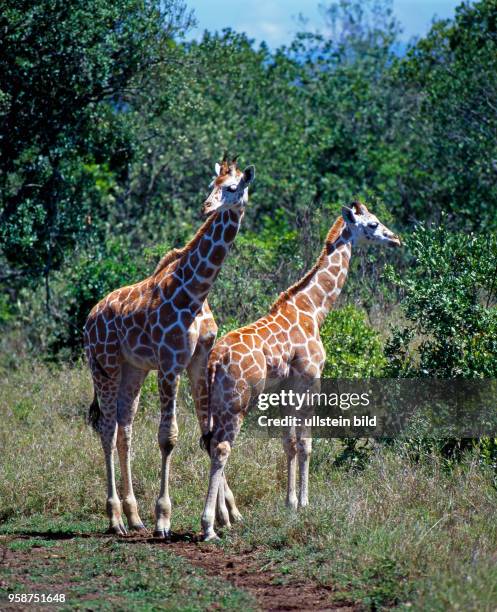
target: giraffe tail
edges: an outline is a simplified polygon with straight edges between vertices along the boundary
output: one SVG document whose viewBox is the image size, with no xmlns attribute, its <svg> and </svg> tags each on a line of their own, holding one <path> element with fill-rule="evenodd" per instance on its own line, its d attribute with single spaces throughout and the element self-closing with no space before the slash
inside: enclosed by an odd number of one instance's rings
<svg viewBox="0 0 497 612">
<path fill-rule="evenodd" d="M 87 421 L 90 426 L 97 432 L 99 432 L 99 423 L 101 415 L 101 411 L 95 387 L 94 384 L 94 395 L 92 403 L 89 408 L 87 417 Z M 95 356 L 89 357 L 91 367 L 96 367 L 102 377 L 108 379 L 110 378 L 108 374 Z"/>
<path fill-rule="evenodd" d="M 95 389 L 94 391 L 94 395 L 92 403 L 89 408 L 88 412 L 87 421 L 90 426 L 98 433 L 98 428 L 101 415 L 101 410 L 99 404 L 97 394 Z"/>
</svg>

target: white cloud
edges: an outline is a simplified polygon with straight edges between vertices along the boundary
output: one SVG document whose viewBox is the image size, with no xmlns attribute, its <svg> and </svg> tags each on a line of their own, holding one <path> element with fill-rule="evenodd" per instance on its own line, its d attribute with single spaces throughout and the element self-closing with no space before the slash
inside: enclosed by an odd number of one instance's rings
<svg viewBox="0 0 497 612">
<path fill-rule="evenodd" d="M 281 45 L 291 38 L 291 33 L 285 26 L 285 24 L 264 20 L 251 23 L 240 24 L 240 30 L 246 32 L 249 37 L 256 39 L 257 42 L 265 41 L 270 47 L 276 47 Z"/>
<path fill-rule="evenodd" d="M 308 19 L 308 28 L 312 30 L 317 28 L 323 29 L 324 25 L 318 9 L 319 4 L 327 4 L 329 0 L 253 0 L 243 3 L 234 3 L 230 0 L 189 0 L 188 5 L 195 10 L 198 21 L 198 29 L 192 33 L 195 38 L 205 29 L 212 31 L 230 27 L 239 32 L 245 32 L 258 43 L 264 40 L 273 48 L 290 42 L 298 28 L 296 17 L 301 14 Z M 428 31 L 434 15 L 444 18 L 453 16 L 455 7 L 461 0 L 392 0 L 395 14 L 403 26 L 404 33 L 402 37 L 405 41 L 415 35 L 422 36 Z"/>
</svg>

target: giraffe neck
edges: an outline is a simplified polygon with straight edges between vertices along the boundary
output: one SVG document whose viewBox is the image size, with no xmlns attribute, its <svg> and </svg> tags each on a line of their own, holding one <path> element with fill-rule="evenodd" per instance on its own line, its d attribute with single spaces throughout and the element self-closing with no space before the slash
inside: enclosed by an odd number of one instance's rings
<svg viewBox="0 0 497 612">
<path fill-rule="evenodd" d="M 350 232 L 340 216 L 329 232 L 323 249 L 318 259 L 313 267 L 305 276 L 286 292 L 283 295 L 285 301 L 291 300 L 299 309 L 311 315 L 320 327 L 339 295 L 347 277 L 351 253 L 352 242 Z"/>
<path fill-rule="evenodd" d="M 203 303 L 218 274 L 232 244 L 238 232 L 244 212 L 239 207 L 213 214 L 203 225 L 194 237 L 182 250 L 173 274 L 175 278 L 191 299 L 199 305 Z M 166 276 L 160 281 L 166 285 L 170 282 Z"/>
</svg>

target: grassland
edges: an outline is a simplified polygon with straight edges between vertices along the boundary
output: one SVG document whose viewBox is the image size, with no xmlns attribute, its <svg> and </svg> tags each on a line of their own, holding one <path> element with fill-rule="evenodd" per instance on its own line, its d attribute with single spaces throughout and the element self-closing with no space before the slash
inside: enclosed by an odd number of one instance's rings
<svg viewBox="0 0 497 612">
<path fill-rule="evenodd" d="M 493 474 L 468 457 L 450 470 L 434 456 L 415 463 L 398 449 L 378 446 L 363 469 L 337 468 L 334 463 L 340 444 L 317 440 L 311 470 L 311 507 L 294 515 L 284 508 L 285 462 L 280 443 L 242 436 L 229 461 L 228 474 L 245 521 L 224 535 L 220 545 L 191 544 L 197 532 L 207 483 L 207 458 L 198 446 L 198 429 L 186 387 L 181 390 L 179 411 L 180 441 L 175 453 L 172 478 L 173 528 L 177 541 L 168 546 L 146 538 L 114 540 L 100 535 L 106 528 L 104 470 L 99 441 L 83 420 L 92 393 L 90 379 L 83 365 L 61 368 L 26 362 L 18 369 L 1 371 L 2 417 L 0 423 L 0 557 L 3 561 L 0 579 L 0 608 L 5 608 L 7 593 L 64 590 L 71 608 L 92 609 L 99 608 L 156 610 L 253 609 L 266 606 L 261 587 L 265 580 L 288 597 L 314 597 L 313 608 L 341 606 L 358 609 L 392 608 L 423 610 L 495 610 L 497 603 L 497 497 Z M 155 379 L 147 378 L 135 427 L 134 482 L 142 517 L 151 528 L 154 501 L 158 491 L 159 453 L 156 438 L 158 407 Z M 246 574 L 259 578 L 240 580 L 246 563 Z M 304 585 L 315 590 L 306 593 Z"/>
</svg>

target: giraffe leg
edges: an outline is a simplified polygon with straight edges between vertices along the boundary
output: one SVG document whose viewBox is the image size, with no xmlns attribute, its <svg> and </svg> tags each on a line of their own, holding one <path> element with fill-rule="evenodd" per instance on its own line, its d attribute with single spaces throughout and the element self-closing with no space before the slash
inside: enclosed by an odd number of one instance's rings
<svg viewBox="0 0 497 612">
<path fill-rule="evenodd" d="M 298 391 L 303 392 L 320 393 L 320 378 L 323 362 L 324 364 L 324 349 L 317 346 L 313 361 L 309 361 L 308 356 L 296 354 L 295 359 L 291 367 L 291 376 L 294 380 Z M 309 467 L 312 448 L 312 432 L 310 428 L 304 425 L 297 428 L 296 435 L 296 450 L 298 455 L 299 473 L 299 482 L 298 507 L 306 507 L 309 503 L 308 483 L 309 477 Z M 313 415 L 314 411 L 312 405 L 306 406 L 304 405 L 301 409 L 300 416 L 304 421 Z"/>
<path fill-rule="evenodd" d="M 117 491 L 115 479 L 114 452 L 116 447 L 117 429 L 117 403 L 121 374 L 121 367 L 119 363 L 119 349 L 115 346 L 111 351 L 109 346 L 105 351 L 100 346 L 100 356 L 105 364 L 104 368 L 96 353 L 95 340 L 85 327 L 85 349 L 92 376 L 97 401 L 90 409 L 96 408 L 90 416 L 93 427 L 99 433 L 105 459 L 107 492 L 106 509 L 109 520 L 109 527 L 108 532 L 120 535 L 127 534 L 121 516 L 121 503 Z M 98 329 L 100 334 L 105 335 L 100 325 Z M 95 335 L 95 326 L 93 330 Z"/>
<path fill-rule="evenodd" d="M 228 485 L 227 480 L 224 474 L 224 494 L 226 505 L 228 509 L 229 515 L 231 522 L 242 522 L 243 518 L 236 505 L 235 500 L 233 493 Z"/>
<path fill-rule="evenodd" d="M 170 533 L 171 509 L 171 501 L 169 495 L 169 480 L 171 456 L 177 441 L 178 433 L 176 418 L 176 398 L 179 380 L 179 375 L 165 374 L 159 371 L 158 375 L 161 407 L 161 418 L 159 427 L 158 438 L 162 459 L 160 490 L 155 509 L 155 515 L 156 519 L 154 537 L 168 537 Z"/>
<path fill-rule="evenodd" d="M 226 502 L 225 489 L 225 483 L 226 481 L 225 476 L 224 469 L 221 475 L 216 503 L 216 522 L 219 527 L 223 527 L 229 529 L 231 528 L 230 518 L 229 513 Z"/>
<path fill-rule="evenodd" d="M 231 445 L 229 441 L 222 441 L 218 443 L 216 442 L 211 443 L 211 467 L 210 471 L 208 492 L 201 521 L 204 541 L 210 541 L 219 539 L 214 529 L 214 524 L 216 504 L 220 488 L 223 484 L 223 471 L 229 457 L 231 450 Z"/>
<path fill-rule="evenodd" d="M 305 436 L 307 437 L 298 437 L 297 443 L 297 447 L 299 467 L 299 496 L 298 503 L 299 507 L 306 507 L 308 504 L 308 488 L 309 468 L 312 445 L 312 438 Z"/>
<path fill-rule="evenodd" d="M 117 491 L 115 479 L 114 452 L 116 447 L 117 429 L 117 401 L 118 383 L 113 379 L 108 380 L 100 380 L 96 386 L 101 413 L 98 425 L 102 446 L 105 458 L 107 486 L 107 492 L 106 509 L 109 520 L 109 527 L 108 532 L 118 535 L 125 535 L 126 531 L 121 516 L 121 503 Z"/>
<path fill-rule="evenodd" d="M 310 459 L 312 450 L 312 432 L 310 428 L 306 426 L 302 426 L 297 429 L 297 447 L 299 470 L 299 484 L 298 507 L 306 507 L 309 503 L 309 496 L 308 487 Z M 319 393 L 320 389 L 320 363 L 308 363 L 304 362 L 293 364 L 298 369 L 300 376 L 300 384 L 302 392 L 308 390 L 312 393 Z M 311 417 L 315 413 L 311 404 L 301 410 L 301 416 L 304 420 Z"/>
<path fill-rule="evenodd" d="M 133 489 L 131 469 L 131 449 L 133 420 L 136 414 L 138 407 L 141 387 L 148 372 L 133 367 L 128 364 L 123 364 L 121 379 L 118 397 L 117 412 L 118 427 L 117 436 L 117 446 L 123 483 L 123 509 L 127 519 L 129 529 L 135 531 L 143 531 L 145 528 L 139 516 L 136 500 Z"/>
<path fill-rule="evenodd" d="M 215 343 L 217 330 L 217 326 L 212 318 L 208 318 L 201 321 L 200 333 L 195 350 L 187 369 L 187 373 L 189 378 L 197 416 L 203 437 L 209 431 L 208 414 L 208 395 L 206 379 L 208 356 Z M 227 483 L 226 477 L 223 473 L 223 491 L 219 491 L 216 507 L 216 519 L 219 525 L 229 527 L 230 521 L 237 522 L 241 521 L 242 517 L 236 505 L 234 496 Z"/>
<path fill-rule="evenodd" d="M 298 504 L 296 492 L 296 482 L 297 460 L 297 445 L 294 430 L 289 430 L 285 434 L 283 441 L 283 445 L 287 456 L 287 474 L 288 476 L 287 485 L 286 506 L 295 510 Z"/>
<path fill-rule="evenodd" d="M 109 519 L 109 527 L 108 532 L 118 535 L 126 535 L 127 532 L 121 517 L 121 505 L 115 483 L 114 457 L 115 443 L 115 434 L 111 443 L 104 435 L 101 441 L 104 449 L 107 477 L 107 495 L 106 508 Z M 112 443 L 112 448 L 109 447 Z"/>
</svg>

